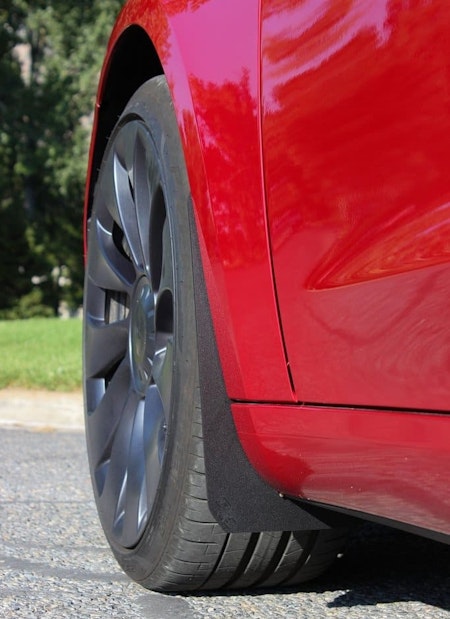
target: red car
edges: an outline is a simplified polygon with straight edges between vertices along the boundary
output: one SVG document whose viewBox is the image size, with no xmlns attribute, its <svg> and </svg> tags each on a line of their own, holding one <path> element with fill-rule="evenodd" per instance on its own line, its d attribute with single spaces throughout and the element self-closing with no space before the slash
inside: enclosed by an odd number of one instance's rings
<svg viewBox="0 0 450 619">
<path fill-rule="evenodd" d="M 91 150 L 86 203 L 87 258 L 85 296 L 84 369 L 87 442 L 95 496 L 106 537 L 124 570 L 144 586 L 161 591 L 298 584 L 323 572 L 341 550 L 347 529 L 358 518 L 368 518 L 450 542 L 450 527 L 450 149 L 450 2 L 441 0 L 129 0 L 118 19 L 111 38 L 100 82 Z"/>
</svg>

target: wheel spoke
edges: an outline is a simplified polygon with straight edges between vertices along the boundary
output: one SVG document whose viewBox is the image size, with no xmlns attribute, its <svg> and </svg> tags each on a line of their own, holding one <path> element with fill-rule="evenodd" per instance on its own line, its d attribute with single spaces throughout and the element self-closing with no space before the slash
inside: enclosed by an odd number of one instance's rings
<svg viewBox="0 0 450 619">
<path fill-rule="evenodd" d="M 114 157 L 114 167 L 115 187 L 117 199 L 117 203 L 121 221 L 121 225 L 127 244 L 127 250 L 133 263 L 138 271 L 143 272 L 145 263 L 141 245 L 140 236 L 136 212 L 135 203 L 134 190 L 131 183 L 132 171 L 124 167 L 119 156 Z"/>
<path fill-rule="evenodd" d="M 120 361 L 126 356 L 128 341 L 129 320 L 126 319 L 111 323 L 108 323 L 88 315 L 86 316 L 85 337 L 86 341 L 85 346 L 85 373 L 88 378 L 99 377 L 105 377 L 108 372 Z"/>
<path fill-rule="evenodd" d="M 133 169 L 133 181 L 134 194 L 138 225 L 143 258 L 147 274 L 150 278 L 151 248 L 150 222 L 152 214 L 152 203 L 160 185 L 160 177 L 158 168 L 155 163 L 154 157 L 149 157 L 145 143 L 146 138 L 145 129 L 141 128 L 136 134 Z"/>
<path fill-rule="evenodd" d="M 151 506 L 153 504 L 160 478 L 163 452 L 165 440 L 166 419 L 162 401 L 157 389 L 154 385 L 148 389 L 145 404 L 144 435 L 144 439 L 146 459 L 146 488 L 148 504 Z"/>
<path fill-rule="evenodd" d="M 173 295 L 173 289 L 174 285 L 173 280 L 173 269 L 172 246 L 169 223 L 167 217 L 166 217 L 163 228 L 162 237 L 162 244 L 161 279 L 158 293 L 160 294 L 166 290 L 169 290 Z"/>
<path fill-rule="evenodd" d="M 108 525 L 109 530 L 118 538 L 122 540 L 123 532 L 123 524 L 126 508 L 126 492 L 128 477 L 130 447 L 135 418 L 139 413 L 139 409 L 143 406 L 143 402 L 131 388 L 127 393 L 123 407 L 120 413 L 120 418 L 113 432 L 111 443 L 110 461 L 105 474 L 105 480 L 103 492 L 99 499 L 99 504 Z"/>
<path fill-rule="evenodd" d="M 117 202 L 114 179 L 114 152 L 111 151 L 103 165 L 102 173 L 99 178 L 98 186 L 94 198 L 94 210 L 97 218 L 105 228 L 112 228 L 112 223 L 116 223 L 120 228 L 121 222 Z"/>
<path fill-rule="evenodd" d="M 87 423 L 88 443 L 90 447 L 90 459 L 95 471 L 95 478 L 99 495 L 101 495 L 103 490 L 106 472 L 110 462 L 112 444 L 115 432 L 127 400 L 130 381 L 130 368 L 128 363 L 125 359 L 117 369 L 100 400 L 94 409 L 88 412 Z"/>
<path fill-rule="evenodd" d="M 88 273 L 89 280 L 98 287 L 104 289 L 122 292 L 129 292 L 135 278 L 135 271 L 132 265 L 116 246 L 114 242 L 112 233 L 102 226 L 96 218 L 92 223 L 93 228 L 89 237 L 89 246 L 88 250 L 89 254 Z"/>
<path fill-rule="evenodd" d="M 123 512 L 123 526 L 122 533 L 124 545 L 132 545 L 142 532 L 142 528 L 146 521 L 148 513 L 148 504 L 146 486 L 146 469 L 144 435 L 144 418 L 146 405 L 142 402 L 138 407 L 136 413 L 130 442 L 127 466 L 126 489 L 125 502 Z"/>
<path fill-rule="evenodd" d="M 170 409 L 172 386 L 173 364 L 173 341 L 172 337 L 169 337 L 164 346 L 156 351 L 153 362 L 153 378 L 159 393 L 163 405 L 164 413 L 168 416 Z"/>
</svg>

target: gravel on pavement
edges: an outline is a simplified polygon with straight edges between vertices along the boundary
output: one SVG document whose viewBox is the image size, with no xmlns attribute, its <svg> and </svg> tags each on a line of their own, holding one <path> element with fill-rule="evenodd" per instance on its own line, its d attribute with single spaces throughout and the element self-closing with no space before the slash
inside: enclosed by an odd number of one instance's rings
<svg viewBox="0 0 450 619">
<path fill-rule="evenodd" d="M 0 392 L 0 618 L 90 619 L 94 618 L 191 619 L 231 619 L 235 618 L 276 619 L 373 619 L 395 618 L 422 619 L 450 619 L 450 547 L 383 527 L 365 525 L 352 536 L 346 553 L 329 574 L 313 583 L 288 591 L 233 592 L 204 595 L 164 595 L 147 591 L 128 579 L 121 571 L 110 552 L 98 522 L 89 478 L 82 427 L 81 396 L 74 393 L 69 396 L 16 392 Z"/>
</svg>

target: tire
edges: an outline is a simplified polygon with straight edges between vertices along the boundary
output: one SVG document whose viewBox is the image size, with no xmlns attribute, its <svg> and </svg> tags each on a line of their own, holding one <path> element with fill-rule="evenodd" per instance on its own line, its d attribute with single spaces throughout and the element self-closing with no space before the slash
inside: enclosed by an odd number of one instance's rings
<svg viewBox="0 0 450 619">
<path fill-rule="evenodd" d="M 86 271 L 83 344 L 86 433 L 90 470 L 100 520 L 111 548 L 125 572 L 145 587 L 160 591 L 179 591 L 260 586 L 292 585 L 317 576 L 331 564 L 343 543 L 341 531 L 301 532 L 225 533 L 208 510 L 203 453 L 191 243 L 189 228 L 190 193 L 176 120 L 166 80 L 162 75 L 145 83 L 132 97 L 111 135 L 100 170 L 89 221 L 88 256 Z"/>
</svg>

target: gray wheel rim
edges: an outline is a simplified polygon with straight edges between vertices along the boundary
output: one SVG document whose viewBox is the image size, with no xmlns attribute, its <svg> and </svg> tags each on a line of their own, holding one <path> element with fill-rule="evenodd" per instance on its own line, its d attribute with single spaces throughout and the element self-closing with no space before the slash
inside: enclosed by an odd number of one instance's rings
<svg viewBox="0 0 450 619">
<path fill-rule="evenodd" d="M 141 121 L 134 119 L 123 125 L 113 137 L 99 176 L 89 228 L 89 242 L 85 294 L 84 360 L 87 441 L 91 471 L 101 520 L 109 539 L 125 548 L 135 547 L 142 535 L 151 515 L 161 478 L 170 414 L 173 377 L 174 305 L 175 293 L 172 242 L 157 153 L 149 132 Z"/>
</svg>

